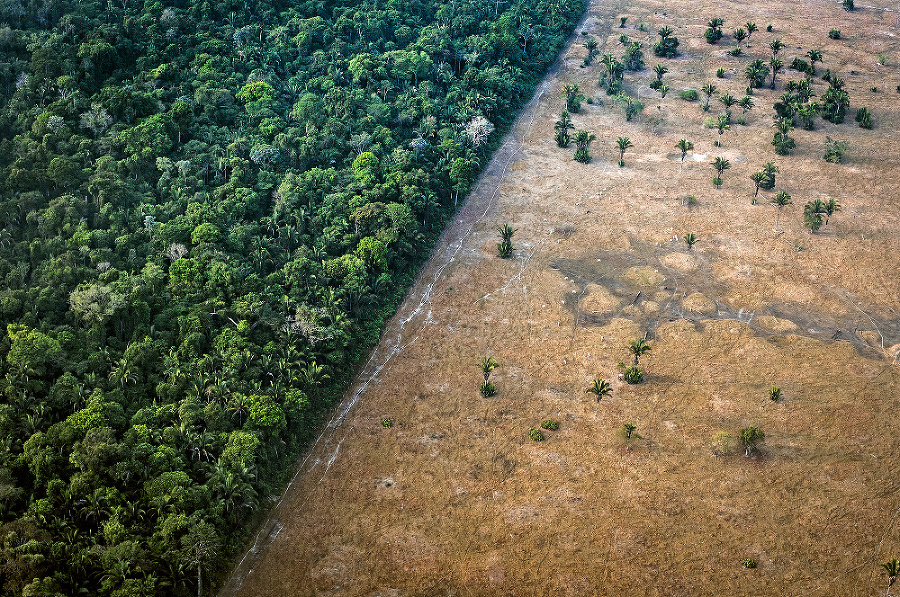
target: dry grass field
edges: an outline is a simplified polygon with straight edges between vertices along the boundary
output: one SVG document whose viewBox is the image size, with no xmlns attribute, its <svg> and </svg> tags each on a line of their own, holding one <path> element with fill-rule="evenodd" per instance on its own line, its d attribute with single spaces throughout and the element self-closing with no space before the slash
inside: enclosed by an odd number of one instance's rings
<svg viewBox="0 0 900 597">
<path fill-rule="evenodd" d="M 900 370 L 889 351 L 900 342 L 900 17 L 893 0 L 858 0 L 854 13 L 824 0 L 698 2 L 639 0 L 619 3 L 594 1 L 579 30 L 598 39 L 601 53 L 622 54 L 621 33 L 644 43 L 646 70 L 625 75 L 625 89 L 645 103 L 643 113 L 626 123 L 623 110 L 596 85 L 604 65 L 581 68 L 586 37 L 578 34 L 521 118 L 453 224 L 353 388 L 223 592 L 243 597 L 310 596 L 680 595 L 885 595 L 888 580 L 880 564 L 900 555 Z M 827 68 L 845 80 L 852 107 L 840 126 L 817 119 L 816 131 L 793 130 L 798 146 L 790 156 L 776 156 L 771 145 L 773 106 L 787 81 L 803 76 L 785 67 L 776 90 L 756 89 L 746 126 L 736 124 L 721 136 L 702 122 L 724 111 L 714 96 L 709 114 L 677 94 L 709 83 L 740 98 L 745 93 L 744 67 L 752 58 L 770 59 L 769 41 L 784 40 L 784 64 L 814 48 L 824 52 L 819 74 Z M 576 127 L 596 133 L 590 164 L 579 164 L 553 141 L 562 85 L 575 82 L 595 102 L 572 116 Z M 776 232 L 771 190 L 753 206 L 751 174 L 771 160 L 780 168 L 775 189 L 792 194 Z M 757 455 L 714 455 L 710 439 L 720 430 L 735 436 L 750 424 L 767 435 Z M 629 360 L 628 344 L 645 336 L 653 349 L 641 359 L 645 383 L 630 386 L 620 379 L 617 363 Z M 833 198 L 843 207 L 814 235 L 802 225 L 803 204 Z M 681 57 L 657 60 L 650 48 L 665 25 L 681 40 Z M 730 57 L 731 31 L 749 20 L 759 25 L 740 57 Z M 496 397 L 481 397 L 479 360 L 495 356 Z M 843 164 L 822 159 L 826 135 L 850 144 Z M 498 225 L 515 227 L 513 258 L 497 258 Z M 716 45 L 707 45 L 702 33 L 713 16 L 724 19 L 726 36 Z M 598 403 L 585 390 L 595 377 L 612 381 L 613 393 Z M 657 62 L 668 65 L 666 98 L 649 88 Z M 731 161 L 720 190 L 711 185 L 717 155 Z M 538 443 L 527 434 L 548 418 L 561 424 Z M 874 129 L 859 129 L 853 117 L 861 105 L 873 111 Z M 615 141 L 621 135 L 633 142 L 620 169 Z M 696 145 L 682 166 L 675 144 L 684 137 Z M 626 442 L 619 429 L 632 422 L 639 437 Z M 681 237 L 693 231 L 699 240 L 690 251 Z M 772 384 L 783 390 L 778 404 L 767 398 Z M 812 90 L 821 97 L 828 85 L 816 77 Z M 841 29 L 842 40 L 828 38 L 830 28 Z"/>
</svg>

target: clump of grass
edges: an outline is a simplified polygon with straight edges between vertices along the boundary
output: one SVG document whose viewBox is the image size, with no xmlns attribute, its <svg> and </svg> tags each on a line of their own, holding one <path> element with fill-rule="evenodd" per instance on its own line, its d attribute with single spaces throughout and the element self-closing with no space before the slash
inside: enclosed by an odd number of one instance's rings
<svg viewBox="0 0 900 597">
<path fill-rule="evenodd" d="M 679 95 L 683 100 L 688 101 L 698 101 L 699 97 L 698 92 L 692 89 L 688 89 L 680 92 Z"/>
<path fill-rule="evenodd" d="M 381 420 L 381 426 L 385 428 L 391 428 L 393 425 L 393 420 L 389 418 L 385 418 Z"/>
<path fill-rule="evenodd" d="M 631 385 L 639 384 L 644 381 L 644 373 L 639 367 L 632 365 L 624 368 L 622 374 L 625 382 Z"/>
<path fill-rule="evenodd" d="M 496 386 L 492 382 L 488 381 L 484 381 L 480 384 L 479 391 L 483 397 L 491 397 L 497 394 Z"/>
<path fill-rule="evenodd" d="M 544 420 L 541 424 L 541 428 L 547 430 L 552 430 L 554 431 L 559 429 L 559 422 L 552 420 Z"/>
<path fill-rule="evenodd" d="M 543 433 L 539 430 L 534 428 L 530 428 L 528 434 L 529 438 L 535 441 L 542 441 L 545 439 Z"/>
<path fill-rule="evenodd" d="M 829 38 L 836 40 L 842 39 L 841 38 L 841 32 L 839 29 L 833 28 L 831 29 L 830 29 L 828 34 Z"/>
<path fill-rule="evenodd" d="M 757 562 L 754 560 L 750 558 L 745 558 L 741 563 L 744 568 L 747 569 L 755 569 L 757 566 Z"/>
</svg>

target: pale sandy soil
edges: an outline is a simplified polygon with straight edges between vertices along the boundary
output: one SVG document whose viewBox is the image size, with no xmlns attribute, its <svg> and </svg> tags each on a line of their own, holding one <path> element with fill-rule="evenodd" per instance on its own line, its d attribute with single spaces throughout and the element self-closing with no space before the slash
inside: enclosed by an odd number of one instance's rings
<svg viewBox="0 0 900 597">
<path fill-rule="evenodd" d="M 900 554 L 900 445 L 900 369 L 885 353 L 900 340 L 900 56 L 898 13 L 868 8 L 845 14 L 838 2 L 642 2 L 594 3 L 581 29 L 599 39 L 602 52 L 623 53 L 616 39 L 623 32 L 645 43 L 648 70 L 626 74 L 626 88 L 641 95 L 645 111 L 631 123 L 596 84 L 603 65 L 581 68 L 583 38 L 579 35 L 525 112 L 450 229 L 334 420 L 300 466 L 298 475 L 223 594 L 244 596 L 569 595 L 884 595 L 887 584 L 880 564 Z M 730 58 L 731 37 L 712 47 L 701 38 L 707 19 L 724 17 L 726 33 L 750 19 L 760 25 L 744 55 L 769 59 L 768 41 L 778 36 L 786 43 L 784 63 L 814 47 L 823 49 L 825 67 L 845 78 L 853 105 L 844 125 L 821 123 L 813 133 L 796 129 L 797 150 L 785 158 L 772 152 L 772 104 L 784 90 L 756 90 L 747 126 L 734 125 L 718 149 L 702 120 L 723 110 L 714 98 L 709 115 L 678 97 L 678 91 L 712 82 L 740 98 L 747 83 L 741 72 L 750 58 Z M 578 164 L 552 141 L 562 84 L 574 82 L 601 101 L 572 117 L 578 127 L 597 133 L 591 164 Z M 733 433 L 754 424 L 767 433 L 760 456 L 713 456 L 709 440 L 718 430 Z M 751 174 L 769 160 L 780 166 L 777 188 L 793 195 L 777 234 L 770 192 L 753 206 Z M 616 377 L 631 340 L 646 336 L 653 348 L 642 360 L 647 382 L 630 387 Z M 836 199 L 843 207 L 820 234 L 811 235 L 802 227 L 802 205 L 813 198 Z M 661 62 L 649 51 L 658 28 L 668 24 L 681 41 L 682 57 Z M 491 377 L 500 392 L 488 400 L 479 396 L 479 360 L 492 354 L 500 364 Z M 514 259 L 496 258 L 497 225 L 516 227 Z M 844 164 L 821 160 L 826 134 L 851 144 Z M 667 63 L 670 92 L 662 101 L 648 86 L 656 62 Z M 584 389 L 598 376 L 612 381 L 614 393 L 598 405 Z M 527 431 L 548 418 L 560 422 L 542 443 L 529 440 Z M 731 160 L 720 191 L 711 185 L 715 155 Z M 876 127 L 867 132 L 853 123 L 856 108 L 870 107 Z M 681 165 L 674 144 L 682 137 L 695 142 L 694 158 Z M 620 135 L 635 143 L 619 169 L 614 141 Z M 642 438 L 627 445 L 616 431 L 630 421 Z M 766 396 L 773 383 L 783 388 L 784 401 L 773 405 Z M 679 239 L 690 231 L 700 238 L 692 251 Z M 688 193 L 699 200 L 690 210 L 679 199 Z M 828 39 L 831 27 L 841 28 L 844 40 Z M 741 567 L 745 557 L 759 562 L 753 571 Z M 779 81 L 801 76 L 786 68 Z M 856 3 L 894 8 L 882 0 Z"/>
</svg>

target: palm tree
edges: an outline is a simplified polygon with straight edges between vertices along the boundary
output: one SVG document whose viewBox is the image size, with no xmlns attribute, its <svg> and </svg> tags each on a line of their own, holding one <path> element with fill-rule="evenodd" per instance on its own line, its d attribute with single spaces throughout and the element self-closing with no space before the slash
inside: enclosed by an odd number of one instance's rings
<svg viewBox="0 0 900 597">
<path fill-rule="evenodd" d="M 826 203 L 819 199 L 813 201 L 807 202 L 804 208 L 804 224 L 810 229 L 811 233 L 814 233 L 822 227 L 823 223 L 822 214 L 826 213 Z"/>
<path fill-rule="evenodd" d="M 504 225 L 497 228 L 497 230 L 500 234 L 502 240 L 506 241 L 510 241 L 516 230 L 508 224 L 504 224 Z"/>
<path fill-rule="evenodd" d="M 745 113 L 754 107 L 754 103 L 751 96 L 746 95 L 739 100 L 738 105 L 742 108 Z"/>
<path fill-rule="evenodd" d="M 823 224 L 827 226 L 830 216 L 834 214 L 835 212 L 840 211 L 841 207 L 834 199 L 830 199 L 824 203 L 825 223 Z"/>
<path fill-rule="evenodd" d="M 770 89 L 775 89 L 776 77 L 778 73 L 783 67 L 783 62 L 779 59 L 773 57 L 770 61 L 770 66 L 772 70 L 772 79 Z"/>
<path fill-rule="evenodd" d="M 572 113 L 578 113 L 580 110 L 580 103 L 584 96 L 580 94 L 580 88 L 578 84 L 568 84 L 563 87 L 561 95 L 565 98 L 566 104 L 566 110 Z"/>
<path fill-rule="evenodd" d="M 570 118 L 568 111 L 564 110 L 561 113 L 560 119 L 555 124 L 555 128 L 556 132 L 555 139 L 558 146 L 564 148 L 568 146 L 571 140 L 569 130 L 574 130 L 575 127 Z"/>
<path fill-rule="evenodd" d="M 792 204 L 790 194 L 785 191 L 779 191 L 773 198 L 771 202 L 777 209 L 776 215 L 775 230 L 779 230 L 779 220 L 782 209 L 786 206 Z"/>
<path fill-rule="evenodd" d="M 783 118 L 775 117 L 773 126 L 777 131 L 771 144 L 775 146 L 775 151 L 780 155 L 786 155 L 794 148 L 795 144 L 794 139 L 787 134 L 794 128 L 793 123 L 791 118 Z"/>
<path fill-rule="evenodd" d="M 675 147 L 681 151 L 681 160 L 682 164 L 685 159 L 687 152 L 694 149 L 694 145 L 692 142 L 685 139 L 680 139 Z"/>
<path fill-rule="evenodd" d="M 645 353 L 651 351 L 651 346 L 642 337 L 633 341 L 629 346 L 629 352 L 634 356 L 634 365 L 638 365 L 641 356 Z"/>
<path fill-rule="evenodd" d="M 738 101 L 734 96 L 729 93 L 725 93 L 724 95 L 721 95 L 719 99 L 721 103 L 725 105 L 726 108 L 730 108 L 738 102 Z"/>
<path fill-rule="evenodd" d="M 711 83 L 707 83 L 700 89 L 707 97 L 706 103 L 704 107 L 704 111 L 708 111 L 710 102 L 711 96 L 717 92 L 717 87 Z"/>
<path fill-rule="evenodd" d="M 673 31 L 670 27 L 666 26 L 665 26 L 659 30 L 658 31 L 658 35 L 664 40 L 672 36 L 673 32 Z"/>
<path fill-rule="evenodd" d="M 612 394 L 612 387 L 610 383 L 601 378 L 599 378 L 594 380 L 584 393 L 594 393 L 596 400 L 599 403 L 602 398 Z"/>
<path fill-rule="evenodd" d="M 882 568 L 887 572 L 888 576 L 889 587 L 893 585 L 896 580 L 897 576 L 900 575 L 900 561 L 897 560 L 897 558 L 892 558 L 889 562 L 882 564 Z"/>
<path fill-rule="evenodd" d="M 731 165 L 728 159 L 725 159 L 721 157 L 716 157 L 712 164 L 715 169 L 716 169 L 718 177 L 721 178 L 723 171 L 731 168 Z"/>
<path fill-rule="evenodd" d="M 781 400 L 782 394 L 782 390 L 777 386 L 773 385 L 769 391 L 769 399 L 773 402 L 777 402 Z"/>
<path fill-rule="evenodd" d="M 765 171 L 758 171 L 753 173 L 750 177 L 755 184 L 755 193 L 753 198 L 752 203 L 755 204 L 758 196 L 759 191 L 765 181 L 766 181 L 768 177 Z"/>
<path fill-rule="evenodd" d="M 576 146 L 576 150 L 574 159 L 582 163 L 588 163 L 591 158 L 589 151 L 589 146 L 592 141 L 596 139 L 596 135 L 587 131 L 581 130 L 575 134 L 574 139 Z"/>
<path fill-rule="evenodd" d="M 748 44 L 750 38 L 752 34 L 758 30 L 758 28 L 755 22 L 749 21 L 745 25 L 747 32 L 747 36 Z"/>
<path fill-rule="evenodd" d="M 663 75 L 670 71 L 666 66 L 661 64 L 657 64 L 653 69 L 656 75 L 658 81 L 661 81 Z"/>
<path fill-rule="evenodd" d="M 779 53 L 786 45 L 779 39 L 775 39 L 769 43 L 768 46 L 771 49 L 773 58 L 776 58 Z"/>
<path fill-rule="evenodd" d="M 624 154 L 627 149 L 633 147 L 633 144 L 628 137 L 618 137 L 616 142 L 620 152 L 619 166 L 624 168 Z"/>
<path fill-rule="evenodd" d="M 723 115 L 719 115 L 716 121 L 716 127 L 718 131 L 718 135 L 721 136 L 725 131 L 730 130 L 730 112 Z M 716 145 L 721 147 L 721 141 L 717 140 Z"/>
<path fill-rule="evenodd" d="M 810 75 L 815 76 L 816 72 L 815 67 L 815 62 L 822 62 L 823 58 L 823 54 L 821 50 L 813 49 L 808 51 L 806 55 L 807 55 L 810 60 L 811 66 L 811 71 Z"/>
<path fill-rule="evenodd" d="M 590 64 L 597 52 L 598 43 L 596 39 L 591 37 L 584 43 L 584 47 L 588 50 L 588 55 L 585 59 L 586 64 Z"/>
<path fill-rule="evenodd" d="M 488 381 L 491 372 L 499 365 L 493 357 L 486 357 L 478 364 L 483 374 L 484 381 Z"/>
<path fill-rule="evenodd" d="M 741 42 L 748 37 L 748 35 L 745 29 L 739 27 L 738 29 L 734 30 L 733 35 L 734 38 L 737 42 L 740 47 Z"/>
<path fill-rule="evenodd" d="M 695 233 L 687 233 L 683 238 L 684 242 L 688 245 L 688 250 L 691 250 L 693 246 L 698 240 L 698 238 Z"/>
</svg>

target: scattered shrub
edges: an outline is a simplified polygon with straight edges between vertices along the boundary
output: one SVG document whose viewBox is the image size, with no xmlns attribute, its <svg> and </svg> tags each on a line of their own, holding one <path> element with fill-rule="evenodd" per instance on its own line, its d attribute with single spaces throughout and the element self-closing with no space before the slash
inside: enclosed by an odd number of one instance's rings
<svg viewBox="0 0 900 597">
<path fill-rule="evenodd" d="M 887 55 L 884 53 L 880 53 L 877 57 L 880 65 L 885 65 L 887 60 Z"/>
<path fill-rule="evenodd" d="M 492 382 L 488 381 L 484 381 L 480 384 L 479 391 L 483 397 L 491 397 L 497 394 L 496 386 Z"/>
<path fill-rule="evenodd" d="M 626 441 L 634 439 L 642 439 L 639 434 L 635 433 L 636 425 L 632 423 L 625 423 L 618 431 L 619 435 L 623 437 Z"/>
<path fill-rule="evenodd" d="M 631 385 L 638 384 L 642 383 L 644 379 L 644 372 L 638 367 L 633 365 L 625 368 L 623 372 L 623 378 L 625 382 Z"/>
<path fill-rule="evenodd" d="M 789 66 L 790 69 L 796 70 L 800 72 L 809 74 L 813 76 L 814 72 L 810 64 L 806 61 L 800 58 L 794 58 Z"/>
<path fill-rule="evenodd" d="M 559 422 L 552 420 L 544 420 L 541 424 L 541 428 L 547 430 L 551 430 L 555 431 L 559 429 Z"/>
<path fill-rule="evenodd" d="M 717 69 L 716 74 L 717 78 L 725 78 L 725 72 L 724 68 L 721 67 Z"/>
<path fill-rule="evenodd" d="M 855 5 L 854 0 L 843 0 L 843 4 L 842 2 L 843 8 L 847 11 L 852 11 L 855 9 Z"/>
<path fill-rule="evenodd" d="M 766 28 L 767 33 L 768 32 L 772 32 L 774 28 L 772 24 L 768 24 Z"/>
<path fill-rule="evenodd" d="M 831 29 L 830 29 L 828 34 L 829 38 L 836 40 L 842 39 L 841 38 L 841 32 L 839 29 L 833 28 Z"/>
<path fill-rule="evenodd" d="M 751 558 L 747 558 L 741 561 L 742 564 L 745 569 L 755 569 L 757 566 L 757 562 Z"/>
<path fill-rule="evenodd" d="M 717 431 L 712 437 L 710 442 L 713 453 L 716 457 L 728 455 L 734 452 L 736 445 L 736 440 L 732 435 L 725 431 Z"/>
<path fill-rule="evenodd" d="M 389 418 L 381 419 L 381 423 L 382 427 L 387 428 L 391 428 L 393 425 L 393 420 Z"/>
<path fill-rule="evenodd" d="M 683 100 L 688 101 L 698 101 L 699 97 L 698 92 L 692 89 L 688 89 L 680 92 L 679 95 Z"/>
<path fill-rule="evenodd" d="M 528 434 L 529 438 L 535 441 L 543 441 L 545 438 L 539 429 L 530 428 Z"/>
<path fill-rule="evenodd" d="M 499 257 L 504 259 L 509 258 L 512 254 L 514 248 L 512 244 L 509 240 L 504 240 L 497 244 L 498 253 Z"/>
<path fill-rule="evenodd" d="M 712 178 L 712 182 L 714 186 L 718 189 L 721 187 L 723 180 L 719 177 L 717 176 Z"/>
<path fill-rule="evenodd" d="M 740 47 L 736 47 L 734 48 L 727 53 L 733 57 L 737 57 L 742 55 L 742 50 Z"/>
<path fill-rule="evenodd" d="M 866 107 L 858 108 L 855 118 L 855 120 L 861 128 L 870 129 L 872 128 L 872 120 L 871 113 Z"/>
</svg>

